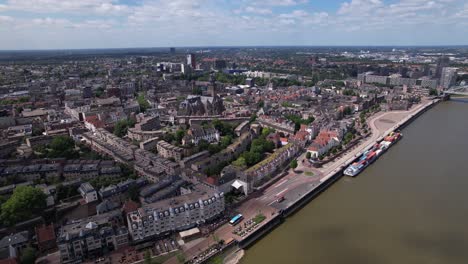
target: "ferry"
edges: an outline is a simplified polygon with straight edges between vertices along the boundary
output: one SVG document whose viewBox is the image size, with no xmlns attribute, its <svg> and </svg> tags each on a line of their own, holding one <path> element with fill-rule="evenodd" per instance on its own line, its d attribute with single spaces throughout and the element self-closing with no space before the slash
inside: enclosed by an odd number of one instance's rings
<svg viewBox="0 0 468 264">
<path fill-rule="evenodd" d="M 399 140 L 401 139 L 402 135 L 400 132 L 392 132 L 381 141 L 377 143 L 371 148 L 367 150 L 358 158 L 356 162 L 353 163 L 346 168 L 344 172 L 345 175 L 354 177 L 364 170 L 365 168 L 371 164 L 388 149 Z"/>
</svg>

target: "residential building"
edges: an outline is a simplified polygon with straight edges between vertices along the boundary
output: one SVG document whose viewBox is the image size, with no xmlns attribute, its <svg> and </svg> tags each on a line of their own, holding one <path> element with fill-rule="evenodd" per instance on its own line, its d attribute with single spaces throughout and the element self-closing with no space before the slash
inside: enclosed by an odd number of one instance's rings
<svg viewBox="0 0 468 264">
<path fill-rule="evenodd" d="M 157 150 L 159 155 L 165 158 L 169 159 L 173 159 L 173 160 L 178 162 L 186 155 L 187 151 L 186 149 L 175 146 L 163 140 L 162 140 L 157 143 Z"/>
<path fill-rule="evenodd" d="M 217 217 L 223 213 L 225 208 L 223 193 L 216 193 L 208 189 L 204 190 L 195 191 L 191 193 L 145 205 L 137 210 L 130 213 L 127 216 L 128 227 L 130 235 L 135 242 L 144 241 L 166 234 L 170 232 L 186 230 L 208 221 Z"/>
<path fill-rule="evenodd" d="M 441 74 L 440 83 L 443 88 L 446 89 L 450 88 L 455 82 L 456 81 L 457 73 L 458 68 L 450 67 L 444 67 L 442 70 Z"/>
<path fill-rule="evenodd" d="M 197 145 L 201 141 L 199 140 L 204 140 L 208 142 L 209 143 L 218 142 L 220 139 L 220 134 L 216 129 L 211 127 L 205 128 L 199 125 L 193 124 L 189 130 L 187 131 L 187 135 L 182 139 L 182 143 L 183 145 L 192 144 Z"/>
<path fill-rule="evenodd" d="M 36 238 L 38 246 L 39 251 L 43 253 L 47 252 L 56 248 L 57 247 L 56 242 L 56 237 L 53 223 L 49 225 L 45 225 L 37 227 L 35 227 Z"/>
<path fill-rule="evenodd" d="M 57 243 L 59 250 L 61 263 L 80 263 L 88 259 L 92 260 L 110 251 L 116 250 L 128 245 L 129 241 L 128 236 L 128 231 L 121 223 L 121 214 L 120 210 L 116 210 L 110 212 L 75 221 L 60 228 Z"/>
<path fill-rule="evenodd" d="M 98 200 L 97 192 L 96 191 L 92 185 L 89 183 L 88 182 L 81 184 L 81 185 L 78 190 L 85 201 L 86 203 L 90 203 Z"/>
</svg>

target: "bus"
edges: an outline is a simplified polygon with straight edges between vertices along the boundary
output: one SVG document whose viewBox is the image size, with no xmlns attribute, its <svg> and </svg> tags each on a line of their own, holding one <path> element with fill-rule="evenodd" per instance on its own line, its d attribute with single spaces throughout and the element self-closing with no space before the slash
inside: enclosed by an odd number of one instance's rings
<svg viewBox="0 0 468 264">
<path fill-rule="evenodd" d="M 243 217 L 242 214 L 237 214 L 239 215 L 234 216 L 229 222 L 230 225 L 234 226 L 238 224 L 238 223 L 242 221 Z"/>
</svg>

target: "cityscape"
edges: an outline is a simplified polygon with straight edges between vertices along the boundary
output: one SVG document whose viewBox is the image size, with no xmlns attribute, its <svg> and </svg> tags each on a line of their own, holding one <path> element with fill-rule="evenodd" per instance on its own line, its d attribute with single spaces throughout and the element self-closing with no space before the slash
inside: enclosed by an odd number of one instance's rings
<svg viewBox="0 0 468 264">
<path fill-rule="evenodd" d="M 42 13 L 62 9 L 74 15 L 68 20 L 54 17 L 36 23 L 46 26 L 64 23 L 69 30 L 98 27 L 104 23 L 97 20 L 84 26 L 72 25 L 73 17 L 93 7 L 90 18 L 105 11 L 129 15 L 137 27 L 151 8 L 119 1 L 91 1 L 87 4 L 37 1 L 37 7 L 22 5 L 22 1 L 0 2 L 0 34 L 2 38 L 12 36 L 0 48 L 0 264 L 29 263 L 113 263 L 126 264 L 229 263 L 466 263 L 468 256 L 461 247 L 468 244 L 468 234 L 444 228 L 451 225 L 457 230 L 462 229 L 467 198 L 462 188 L 468 181 L 455 175 L 465 174 L 468 125 L 468 47 L 455 40 L 441 45 L 438 41 L 397 45 L 340 43 L 333 45 L 269 41 L 266 46 L 252 35 L 255 45 L 224 42 L 202 46 L 176 24 L 167 26 L 175 35 L 186 34 L 187 41 L 165 46 L 165 41 L 122 47 L 117 42 L 101 48 L 95 36 L 74 46 L 65 39 L 59 47 L 57 36 L 68 38 L 50 29 L 50 48 L 43 37 L 16 45 L 12 39 L 23 40 L 14 31 L 22 32 L 26 18 L 14 12 Z M 453 12 L 457 1 L 403 1 L 392 4 L 379 0 L 353 1 L 341 3 L 336 15 L 325 13 L 310 14 L 294 11 L 288 16 L 280 13 L 292 10 L 290 6 L 308 8 L 308 1 L 270 1 L 232 8 L 235 15 L 241 12 L 281 18 L 278 23 L 301 27 L 298 20 L 321 24 L 326 17 L 345 23 L 340 16 L 347 13 L 403 9 L 428 10 L 443 8 Z M 196 1 L 182 6 L 178 0 L 171 3 L 155 2 L 177 17 L 203 11 L 215 21 L 225 9 L 215 8 L 220 14 L 212 14 Z M 468 18 L 468 8 L 466 4 L 451 17 Z M 389 253 L 378 246 L 395 246 L 395 254 Z M 155 9 L 155 15 L 166 21 L 166 15 Z M 200 31 L 204 30 L 206 17 L 199 20 Z M 117 17 L 107 22 L 114 25 L 120 23 Z M 405 235 L 404 243 L 392 238 Z M 445 33 L 434 32 L 434 38 Z M 240 23 L 239 28 L 251 26 Z"/>
</svg>

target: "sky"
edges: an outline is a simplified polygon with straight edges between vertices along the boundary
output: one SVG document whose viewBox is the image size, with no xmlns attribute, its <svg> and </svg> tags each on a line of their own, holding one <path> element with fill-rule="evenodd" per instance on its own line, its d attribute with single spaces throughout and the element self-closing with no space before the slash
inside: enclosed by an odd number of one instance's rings
<svg viewBox="0 0 468 264">
<path fill-rule="evenodd" d="M 407 45 L 468 45 L 468 0 L 462 0 L 133 0 L 0 0 L 0 50 L 44 49 L 120 48 L 143 47 L 230 46 L 323 45 L 345 46 L 350 45 L 386 45 L 390 46 Z"/>
</svg>

